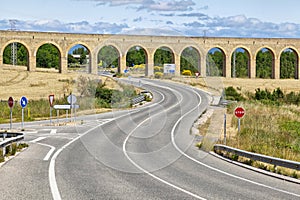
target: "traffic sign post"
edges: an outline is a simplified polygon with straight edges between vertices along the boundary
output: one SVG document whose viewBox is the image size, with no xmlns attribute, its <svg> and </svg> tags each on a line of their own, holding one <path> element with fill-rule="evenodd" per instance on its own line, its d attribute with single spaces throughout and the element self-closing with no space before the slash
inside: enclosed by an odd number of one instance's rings
<svg viewBox="0 0 300 200">
<path fill-rule="evenodd" d="M 22 96 L 20 100 L 20 104 L 22 108 L 22 130 L 24 127 L 24 108 L 27 106 L 28 102 L 27 98 L 24 96 Z"/>
<path fill-rule="evenodd" d="M 77 101 L 77 100 L 76 96 L 71 93 L 67 98 L 67 100 L 71 107 L 71 118 L 70 116 L 72 122 L 73 108 L 75 110 L 74 115 L 75 121 L 76 119 L 76 107 L 75 109 L 74 105 Z"/>
<path fill-rule="evenodd" d="M 52 93 L 50 96 L 49 94 L 49 98 L 50 110 L 50 126 L 52 123 L 52 109 L 54 101 L 54 96 Z"/>
<path fill-rule="evenodd" d="M 14 105 L 14 101 L 13 97 L 9 97 L 8 101 L 8 105 L 10 108 L 10 129 L 12 129 L 12 109 Z"/>
<path fill-rule="evenodd" d="M 234 111 L 235 116 L 238 118 L 238 133 L 240 133 L 240 122 L 241 118 L 243 118 L 245 114 L 245 109 L 242 107 L 236 107 Z"/>
</svg>

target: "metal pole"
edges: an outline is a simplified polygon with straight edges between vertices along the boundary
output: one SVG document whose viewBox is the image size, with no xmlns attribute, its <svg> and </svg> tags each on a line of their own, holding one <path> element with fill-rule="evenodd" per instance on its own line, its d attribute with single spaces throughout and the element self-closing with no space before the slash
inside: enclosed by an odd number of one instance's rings
<svg viewBox="0 0 300 200">
<path fill-rule="evenodd" d="M 59 124 L 59 109 L 57 109 L 57 124 Z"/>
<path fill-rule="evenodd" d="M 50 126 L 52 123 L 52 107 L 50 105 Z"/>
<path fill-rule="evenodd" d="M 22 126 L 21 126 L 23 130 L 24 128 L 24 108 L 22 108 Z"/>
<path fill-rule="evenodd" d="M 224 145 L 226 145 L 226 114 L 224 114 Z"/>
<path fill-rule="evenodd" d="M 10 108 L 10 129 L 12 129 L 12 108 Z"/>
<path fill-rule="evenodd" d="M 238 133 L 240 133 L 240 122 L 241 124 L 240 120 L 241 121 L 239 117 L 238 119 Z"/>
</svg>

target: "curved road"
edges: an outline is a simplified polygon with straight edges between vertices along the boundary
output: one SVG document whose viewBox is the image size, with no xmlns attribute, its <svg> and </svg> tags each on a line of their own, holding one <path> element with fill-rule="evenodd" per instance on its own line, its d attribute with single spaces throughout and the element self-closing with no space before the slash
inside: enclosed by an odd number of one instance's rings
<svg viewBox="0 0 300 200">
<path fill-rule="evenodd" d="M 26 133 L 26 140 L 32 141 L 30 148 L 0 168 L 1 191 L 4 197 L 14 199 L 257 199 L 300 199 L 300 186 L 295 184 L 253 172 L 216 158 L 211 155 L 196 149 L 194 138 L 189 132 L 193 123 L 205 110 L 209 104 L 209 97 L 203 92 L 178 84 L 147 80 L 142 80 L 145 88 L 152 91 L 155 97 L 153 102 L 136 109 L 125 111 L 115 111 L 111 113 L 82 117 L 83 124 L 70 127 L 56 127 L 55 133 L 44 133 L 40 130 L 36 133 Z M 33 123 L 31 126 L 38 129 Z"/>
</svg>

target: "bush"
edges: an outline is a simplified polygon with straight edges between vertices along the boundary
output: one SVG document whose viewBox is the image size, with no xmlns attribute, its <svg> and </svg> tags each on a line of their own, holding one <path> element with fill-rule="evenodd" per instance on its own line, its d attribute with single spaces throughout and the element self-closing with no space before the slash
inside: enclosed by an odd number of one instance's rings
<svg viewBox="0 0 300 200">
<path fill-rule="evenodd" d="M 162 72 L 163 71 L 162 67 L 158 66 L 154 66 L 154 70 L 155 74 L 157 72 Z"/>
<path fill-rule="evenodd" d="M 163 73 L 161 72 L 155 72 L 154 77 L 159 79 L 163 77 Z"/>
<path fill-rule="evenodd" d="M 191 74 L 193 73 L 189 70 L 183 70 L 182 73 L 182 75 L 189 76 L 193 75 Z"/>
<path fill-rule="evenodd" d="M 16 143 L 12 143 L 11 151 L 11 155 L 15 155 L 17 151 L 17 144 Z"/>
<path fill-rule="evenodd" d="M 238 101 L 242 101 L 246 99 L 231 86 L 226 88 L 225 87 L 225 91 L 226 99 L 229 100 Z"/>
</svg>

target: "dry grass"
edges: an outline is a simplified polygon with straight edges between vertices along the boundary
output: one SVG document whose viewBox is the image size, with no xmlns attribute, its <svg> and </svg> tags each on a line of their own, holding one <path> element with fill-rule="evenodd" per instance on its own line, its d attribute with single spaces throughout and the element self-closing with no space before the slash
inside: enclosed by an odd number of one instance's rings
<svg viewBox="0 0 300 200">
<path fill-rule="evenodd" d="M 74 94 L 78 93 L 77 88 L 76 82 L 80 76 L 86 76 L 92 79 L 100 79 L 105 82 L 106 86 L 111 88 L 115 88 L 119 87 L 115 82 L 109 79 L 95 75 L 88 74 L 84 73 L 74 72 L 69 72 L 65 74 L 61 74 L 54 70 L 47 70 L 39 69 L 35 72 L 28 72 L 25 67 L 17 66 L 18 67 L 10 66 L 0 66 L 0 72 L 1 76 L 0 83 L 0 100 L 7 100 L 11 95 L 14 99 L 19 100 L 22 96 L 26 96 L 29 100 L 48 99 L 49 94 L 54 94 L 56 98 L 61 98 L 65 95 L 69 95 L 71 91 Z"/>
<path fill-rule="evenodd" d="M 238 89 L 240 93 L 244 94 L 249 93 L 255 93 L 255 89 L 259 88 L 262 89 L 267 89 L 272 92 L 274 89 L 280 88 L 284 93 L 288 93 L 292 91 L 295 92 L 300 92 L 300 80 L 290 79 L 282 79 L 278 80 L 270 79 L 259 79 L 237 78 L 211 77 L 201 78 L 181 77 L 177 77 L 172 79 L 174 81 L 183 83 L 188 84 L 207 91 L 217 95 L 225 88 L 232 86 L 236 89 Z"/>
</svg>

